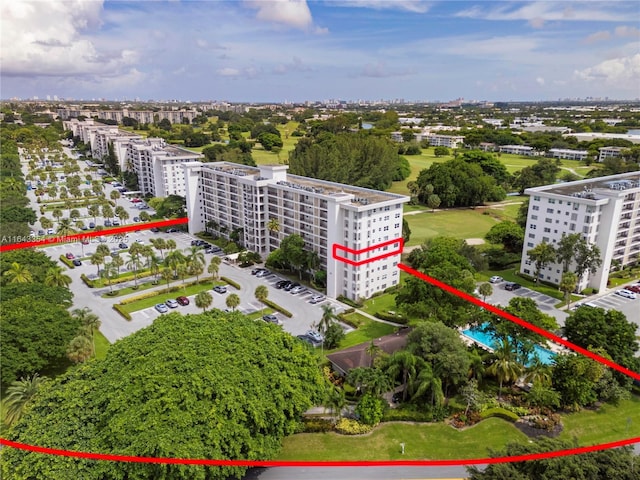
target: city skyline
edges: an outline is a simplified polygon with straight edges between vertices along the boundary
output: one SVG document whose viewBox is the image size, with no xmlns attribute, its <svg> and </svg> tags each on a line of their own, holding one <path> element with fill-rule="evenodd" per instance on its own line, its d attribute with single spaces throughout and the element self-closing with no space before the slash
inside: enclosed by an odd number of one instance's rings
<svg viewBox="0 0 640 480">
<path fill-rule="evenodd" d="M 415 0 L 381 1 L 358 0 L 325 2 L 300 0 L 221 2 L 35 1 L 20 0 L 2 5 L 2 98 L 46 98 L 171 99 L 196 102 L 216 99 L 234 102 L 297 102 L 332 98 L 374 100 L 383 98 L 442 102 L 460 97 L 471 100 L 508 101 L 590 97 L 628 99 L 640 98 L 640 28 L 640 9 L 635 2 L 430 2 Z"/>
</svg>

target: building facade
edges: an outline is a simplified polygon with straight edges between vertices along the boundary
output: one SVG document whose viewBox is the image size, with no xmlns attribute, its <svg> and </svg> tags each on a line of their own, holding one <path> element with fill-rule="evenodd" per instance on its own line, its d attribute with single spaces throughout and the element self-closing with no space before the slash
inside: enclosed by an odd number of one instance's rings
<svg viewBox="0 0 640 480">
<path fill-rule="evenodd" d="M 598 161 L 601 162 L 608 158 L 617 158 L 621 156 L 624 149 L 623 147 L 606 146 L 608 147 L 600 147 L 599 152 Z"/>
<path fill-rule="evenodd" d="M 640 256 L 640 171 L 617 175 L 526 189 L 525 194 L 529 195 L 530 199 L 521 264 L 521 273 L 533 276 L 535 272 L 535 266 L 528 257 L 527 251 L 544 241 L 555 246 L 564 234 L 580 233 L 587 242 L 599 247 L 602 263 L 595 274 L 586 273 L 578 284 L 578 291 L 591 286 L 600 291 L 606 288 L 612 262 L 618 263 L 622 266 L 638 263 Z M 562 266 L 554 262 L 540 272 L 540 279 L 555 284 L 561 283 Z"/>
<path fill-rule="evenodd" d="M 521 145 L 503 145 L 499 147 L 499 152 L 503 153 L 526 156 L 534 156 L 535 154 L 533 147 Z"/>
<path fill-rule="evenodd" d="M 341 295 L 354 300 L 365 298 L 399 283 L 400 241 L 392 242 L 402 237 L 403 204 L 410 200 L 405 196 L 287 174 L 288 165 L 267 165 L 251 167 L 225 162 L 209 163 L 184 163 L 189 233 L 195 233 L 211 228 L 227 236 L 233 231 L 240 232 L 245 247 L 264 256 L 280 246 L 281 241 L 290 234 L 299 234 L 305 239 L 305 250 L 317 252 L 320 262 L 319 267 L 327 272 L 327 295 L 334 298 Z M 370 251 L 363 253 L 350 253 L 340 248 L 336 255 L 346 258 L 348 262 L 333 257 L 334 244 L 357 251 L 373 247 Z M 385 255 L 389 256 L 369 262 L 365 260 Z M 379 248 L 374 246 L 391 242 Z"/>
<path fill-rule="evenodd" d="M 586 160 L 588 155 L 588 151 L 584 150 L 565 149 L 553 148 L 548 150 L 547 156 L 558 159 L 577 160 L 581 161 Z"/>
</svg>

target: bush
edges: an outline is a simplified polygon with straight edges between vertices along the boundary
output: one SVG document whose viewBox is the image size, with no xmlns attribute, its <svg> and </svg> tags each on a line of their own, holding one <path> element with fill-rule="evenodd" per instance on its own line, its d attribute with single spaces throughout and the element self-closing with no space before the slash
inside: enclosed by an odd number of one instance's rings
<svg viewBox="0 0 640 480">
<path fill-rule="evenodd" d="M 364 424 L 352 419 L 343 418 L 336 424 L 335 428 L 338 433 L 345 435 L 359 435 L 368 433 L 373 430 L 373 426 Z"/>
<path fill-rule="evenodd" d="M 415 406 L 411 405 L 404 405 L 396 409 L 387 409 L 382 418 L 382 422 L 401 421 L 426 422 L 431 422 L 433 419 L 431 412 L 425 412 L 417 410 Z"/>
<path fill-rule="evenodd" d="M 232 286 L 238 290 L 242 289 L 241 288 L 241 286 L 236 282 L 226 277 L 220 277 L 221 280 Z"/>
<path fill-rule="evenodd" d="M 277 311 L 278 311 L 289 318 L 290 318 L 294 315 L 292 313 L 275 303 L 268 299 L 266 299 L 261 302 L 268 306 Z"/>
<path fill-rule="evenodd" d="M 337 298 L 337 300 L 350 306 L 354 308 L 361 308 L 363 305 L 345 297 L 341 295 Z"/>
<path fill-rule="evenodd" d="M 65 255 L 60 255 L 59 260 L 64 264 L 70 269 L 74 269 L 75 267 L 72 262 L 71 260 L 67 259 Z"/>
<path fill-rule="evenodd" d="M 149 292 L 139 295 L 122 300 L 119 304 L 120 305 L 126 305 L 134 302 L 140 300 L 153 297 L 158 295 L 162 293 L 167 293 L 166 290 L 168 289 L 164 289 L 162 292 L 158 291 L 155 291 Z"/>
<path fill-rule="evenodd" d="M 131 315 L 127 312 L 123 310 L 119 304 L 114 304 L 113 307 L 114 311 L 115 310 L 126 319 L 126 320 L 131 321 L 132 319 Z"/>
<path fill-rule="evenodd" d="M 359 326 L 358 324 L 347 317 L 349 315 L 345 312 L 340 312 L 337 316 L 340 321 L 352 327 L 357 329 Z"/>
<path fill-rule="evenodd" d="M 302 424 L 303 422 L 303 431 L 307 433 L 324 433 L 332 431 L 334 428 L 334 424 L 330 420 L 319 418 L 304 418 Z"/>
<path fill-rule="evenodd" d="M 373 426 L 377 425 L 383 417 L 384 411 L 386 404 L 381 398 L 370 394 L 365 394 L 358 403 L 355 410 L 362 422 L 362 423 Z"/>
<path fill-rule="evenodd" d="M 480 413 L 481 418 L 484 419 L 494 417 L 500 418 L 510 422 L 515 422 L 520 418 L 517 414 L 510 411 L 504 408 L 500 407 L 495 407 L 486 410 Z"/>
<path fill-rule="evenodd" d="M 95 287 L 93 281 L 91 280 L 83 273 L 80 278 L 89 288 L 93 288 Z"/>
<path fill-rule="evenodd" d="M 393 322 L 399 324 L 405 325 L 408 323 L 408 319 L 399 315 L 395 315 L 387 313 L 381 312 L 376 312 L 374 316 L 382 320 Z"/>
</svg>

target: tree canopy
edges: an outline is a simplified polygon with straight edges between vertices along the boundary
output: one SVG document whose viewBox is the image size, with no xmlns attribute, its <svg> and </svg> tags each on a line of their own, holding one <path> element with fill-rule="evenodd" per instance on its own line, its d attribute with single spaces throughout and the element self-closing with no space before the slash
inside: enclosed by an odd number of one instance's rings
<svg viewBox="0 0 640 480">
<path fill-rule="evenodd" d="M 93 360 L 74 368 L 39 391 L 30 407 L 8 433 L 8 438 L 25 443 L 75 450 L 158 457 L 268 460 L 278 452 L 283 437 L 294 432 L 300 414 L 321 398 L 323 379 L 312 355 L 303 344 L 276 326 L 250 320 L 237 313 L 227 314 L 217 311 L 197 315 L 172 314 L 159 317 L 152 325 L 121 340 L 110 348 L 104 360 Z M 210 467 L 87 461 L 35 454 L 15 449 L 3 451 L 3 477 L 8 479 L 35 478 L 132 479 L 136 478 L 195 479 L 224 479 L 245 474 L 245 467 Z"/>
</svg>

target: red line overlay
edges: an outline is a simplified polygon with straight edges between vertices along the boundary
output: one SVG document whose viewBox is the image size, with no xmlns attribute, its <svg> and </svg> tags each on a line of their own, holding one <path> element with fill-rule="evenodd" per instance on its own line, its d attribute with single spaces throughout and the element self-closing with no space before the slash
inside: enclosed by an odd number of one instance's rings
<svg viewBox="0 0 640 480">
<path fill-rule="evenodd" d="M 592 352 L 559 337 L 549 332 L 519 318 L 494 306 L 484 302 L 466 293 L 456 289 L 436 279 L 403 264 L 399 264 L 398 268 L 416 277 L 459 297 L 471 303 L 484 308 L 491 312 L 530 330 L 587 357 L 618 371 L 637 380 L 640 380 L 640 374 L 630 370 Z"/>
<path fill-rule="evenodd" d="M 401 254 L 403 250 L 404 240 L 402 237 L 376 244 L 372 246 L 357 250 L 338 244 L 333 243 L 332 250 L 332 255 L 334 259 L 354 266 L 358 266 L 388 257 Z M 338 250 L 343 250 L 351 254 L 358 255 L 396 243 L 400 246 L 395 250 L 366 259 L 358 261 L 342 257 L 337 254 Z"/>
<path fill-rule="evenodd" d="M 457 466 L 494 464 L 538 460 L 586 453 L 625 446 L 640 442 L 640 437 L 627 439 L 598 445 L 581 447 L 550 452 L 513 456 L 459 460 L 423 460 L 391 461 L 264 461 L 242 460 L 193 459 L 185 458 L 162 458 L 81 452 L 29 445 L 0 438 L 0 445 L 37 453 L 93 460 L 141 463 L 170 464 L 213 466 L 262 467 L 339 467 L 352 466 L 357 467 L 370 466 L 374 467 L 389 466 Z"/>
<path fill-rule="evenodd" d="M 357 461 L 279 461 L 233 460 L 146 457 L 74 451 L 31 445 L 0 438 L 0 445 L 37 453 L 92 460 L 143 463 L 212 466 L 261 467 L 350 467 L 417 466 L 460 466 L 494 464 L 538 460 L 581 454 L 640 443 L 640 437 L 634 437 L 613 442 L 549 452 L 505 457 L 441 460 Z M 510 314 L 405 265 L 399 264 L 400 269 L 448 292 L 532 331 L 633 378 L 640 379 L 640 374 L 631 371 L 609 360 L 595 354 Z M 185 223 L 187 219 L 179 219 L 166 222 L 157 222 L 153 224 L 146 224 L 145 228 Z M 107 234 L 119 233 L 140 228 L 137 226 L 109 230 Z M 83 236 L 95 236 L 107 233 L 103 231 L 85 235 Z"/>
<path fill-rule="evenodd" d="M 86 232 L 64 236 L 55 236 L 40 240 L 0 245 L 0 252 L 15 250 L 33 247 L 43 247 L 59 243 L 64 243 L 72 241 L 77 241 L 88 238 L 95 237 L 120 234 L 133 231 L 164 227 L 188 223 L 188 217 L 182 217 L 182 218 L 166 220 L 141 224 L 135 224 L 113 228 L 105 230 Z"/>
</svg>

